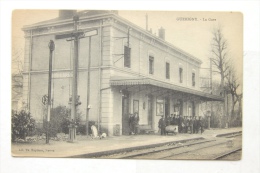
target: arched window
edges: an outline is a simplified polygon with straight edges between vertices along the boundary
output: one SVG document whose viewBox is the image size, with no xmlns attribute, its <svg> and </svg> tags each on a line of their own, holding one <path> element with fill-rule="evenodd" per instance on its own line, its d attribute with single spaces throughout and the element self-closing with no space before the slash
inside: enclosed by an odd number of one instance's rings
<svg viewBox="0 0 260 173">
<path fill-rule="evenodd" d="M 168 62 L 166 62 L 166 79 L 170 79 L 170 63 Z"/>
<path fill-rule="evenodd" d="M 195 77 L 195 72 L 192 72 L 192 86 L 195 86 L 196 83 L 195 80 L 196 82 Z"/>
<path fill-rule="evenodd" d="M 154 56 L 150 55 L 149 56 L 149 74 L 154 74 Z"/>
</svg>

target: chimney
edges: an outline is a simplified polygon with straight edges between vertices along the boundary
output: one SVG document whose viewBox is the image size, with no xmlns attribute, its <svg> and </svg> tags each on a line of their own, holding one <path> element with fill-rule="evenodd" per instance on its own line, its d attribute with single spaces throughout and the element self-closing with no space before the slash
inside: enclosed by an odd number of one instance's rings
<svg viewBox="0 0 260 173">
<path fill-rule="evenodd" d="M 148 15 L 146 13 L 146 31 L 148 31 Z"/>
<path fill-rule="evenodd" d="M 64 19 L 74 18 L 72 17 L 76 14 L 77 10 L 59 10 L 59 18 Z"/>
<path fill-rule="evenodd" d="M 111 10 L 111 13 L 117 14 L 118 16 L 118 10 Z"/>
<path fill-rule="evenodd" d="M 164 40 L 165 40 L 165 29 L 161 27 L 158 32 L 159 39 L 160 38 Z"/>
</svg>

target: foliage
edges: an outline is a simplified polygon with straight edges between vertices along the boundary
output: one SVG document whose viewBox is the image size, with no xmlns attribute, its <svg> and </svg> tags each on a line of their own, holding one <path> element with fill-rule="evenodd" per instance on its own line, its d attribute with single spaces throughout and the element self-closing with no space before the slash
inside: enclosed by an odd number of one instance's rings
<svg viewBox="0 0 260 173">
<path fill-rule="evenodd" d="M 56 137 L 57 133 L 68 133 L 68 127 L 70 123 L 70 118 L 69 120 L 70 114 L 70 110 L 64 106 L 58 106 L 58 107 L 51 109 L 50 117 L 49 128 L 49 133 L 50 137 Z M 43 125 L 44 131 L 47 132 L 47 122 L 45 118 Z"/>
<path fill-rule="evenodd" d="M 25 111 L 26 110 L 22 110 L 19 112 L 12 110 L 12 122 L 11 126 L 12 132 L 12 141 L 14 141 L 19 138 L 21 139 L 25 139 L 26 137 L 26 136 L 30 135 L 30 133 L 34 131 L 35 127 L 35 120 L 32 118 L 30 113 Z"/>
<path fill-rule="evenodd" d="M 51 109 L 51 112 L 49 126 L 49 133 L 50 137 L 56 137 L 57 133 L 63 133 L 68 134 L 69 132 L 69 126 L 71 123 L 70 118 L 71 114 L 71 110 L 68 108 L 64 106 L 58 106 L 58 107 Z M 84 131 L 84 127 L 81 126 L 84 126 L 80 124 L 81 120 L 81 113 L 77 113 L 75 123 L 76 126 L 81 130 L 80 133 L 85 133 Z M 47 130 L 47 124 L 46 119 L 43 124 L 44 131 L 46 132 Z"/>
</svg>

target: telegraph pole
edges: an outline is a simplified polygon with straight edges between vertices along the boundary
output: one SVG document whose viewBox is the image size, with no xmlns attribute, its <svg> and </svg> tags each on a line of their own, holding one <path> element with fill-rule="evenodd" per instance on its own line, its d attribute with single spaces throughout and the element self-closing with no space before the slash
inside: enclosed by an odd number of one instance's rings
<svg viewBox="0 0 260 173">
<path fill-rule="evenodd" d="M 55 44 L 54 44 L 53 40 L 50 40 L 49 45 L 48 44 L 50 52 L 49 53 L 49 70 L 48 85 L 48 106 L 47 121 L 47 125 L 46 140 L 46 144 L 50 143 L 49 142 L 49 124 L 50 118 L 51 102 L 51 91 L 52 75 L 52 55 L 55 48 Z"/>
<path fill-rule="evenodd" d="M 87 81 L 87 103 L 86 107 L 87 105 L 86 111 L 87 109 L 86 116 L 86 134 L 88 137 L 89 131 L 89 124 L 88 126 L 89 120 L 89 114 L 90 106 L 89 102 L 90 98 L 90 75 L 91 59 L 91 37 L 89 37 L 89 50 L 88 65 Z"/>
<path fill-rule="evenodd" d="M 98 34 L 97 30 L 93 30 L 85 32 L 82 32 L 84 31 L 78 29 L 78 24 L 79 18 L 78 14 L 73 17 L 74 25 L 74 29 L 72 33 L 67 33 L 60 35 L 56 35 L 55 38 L 58 39 L 70 38 L 70 39 L 66 41 L 70 41 L 74 40 L 74 49 L 73 66 L 73 70 L 72 89 L 71 110 L 71 122 L 69 128 L 69 141 L 73 143 L 75 139 L 76 141 L 76 125 L 75 127 L 76 121 L 76 108 L 78 104 L 78 89 L 77 91 L 78 85 L 78 61 L 79 41 L 81 38 L 90 37 Z M 89 98 L 88 99 L 87 104 L 87 110 L 86 121 L 88 121 L 88 118 Z M 89 48 L 89 59 L 90 59 L 91 49 L 91 47 L 90 47 Z M 89 46 L 91 46 L 91 41 L 89 42 Z M 89 84 L 89 77 L 88 78 L 88 86 Z M 90 67 L 90 60 L 89 61 L 89 65 Z M 90 71 L 88 73 L 88 77 L 89 75 Z M 88 88 L 88 93 L 89 91 L 89 86 Z M 88 94 L 87 98 L 88 96 L 89 97 L 89 92 Z M 89 70 L 90 70 L 90 68 L 89 66 Z"/>
<path fill-rule="evenodd" d="M 78 69 L 78 34 L 75 34 L 74 37 L 74 50 L 73 67 L 73 71 L 72 88 L 72 100 L 71 117 L 71 121 L 69 133 L 70 138 L 70 142 L 74 142 L 74 141 L 76 138 L 76 129 L 75 125 L 76 109 L 77 93 Z M 74 33 L 77 33 L 78 29 L 78 24 L 79 18 L 77 15 L 73 17 L 74 25 Z"/>
</svg>

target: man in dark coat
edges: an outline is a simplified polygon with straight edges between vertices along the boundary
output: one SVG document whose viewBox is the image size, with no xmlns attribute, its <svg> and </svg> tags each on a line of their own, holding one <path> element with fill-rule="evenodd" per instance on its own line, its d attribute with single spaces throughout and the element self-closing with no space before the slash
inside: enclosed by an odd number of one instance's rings
<svg viewBox="0 0 260 173">
<path fill-rule="evenodd" d="M 197 121 L 196 116 L 193 116 L 193 134 L 195 134 L 197 130 Z"/>
<path fill-rule="evenodd" d="M 191 135 L 193 131 L 193 121 L 191 116 L 188 116 L 188 132 L 189 130 Z"/>
<path fill-rule="evenodd" d="M 173 116 L 167 116 L 166 121 L 166 126 L 167 126 L 171 125 L 172 117 Z"/>
<path fill-rule="evenodd" d="M 200 131 L 201 129 L 201 135 L 204 131 L 204 127 L 202 119 L 201 121 L 201 116 L 199 116 L 198 124 L 199 126 Z"/>
<path fill-rule="evenodd" d="M 187 133 L 188 123 L 187 116 L 184 116 L 183 125 L 184 123 L 183 132 L 183 133 Z"/>
<path fill-rule="evenodd" d="M 132 114 L 130 114 L 129 121 L 129 128 L 130 132 L 129 133 L 130 135 L 134 134 L 134 125 L 133 127 L 134 115 Z"/>
<path fill-rule="evenodd" d="M 182 115 L 180 115 L 179 118 L 179 133 L 183 133 L 184 127 L 184 125 L 183 120 L 184 122 Z"/>
<path fill-rule="evenodd" d="M 172 125 L 176 125 L 176 116 L 175 113 L 172 119 Z"/>
<path fill-rule="evenodd" d="M 161 131 L 161 135 L 166 135 L 165 129 L 166 125 L 165 119 L 163 115 L 162 117 L 159 121 L 158 126 L 159 127 Z"/>
<path fill-rule="evenodd" d="M 134 134 L 138 134 L 138 128 L 139 120 L 139 116 L 137 112 L 135 112 L 133 118 L 133 122 Z"/>
<path fill-rule="evenodd" d="M 198 133 L 199 131 L 200 125 L 199 121 L 199 117 L 197 115 L 196 117 L 196 121 L 195 119 L 196 123 L 195 133 Z"/>
</svg>

